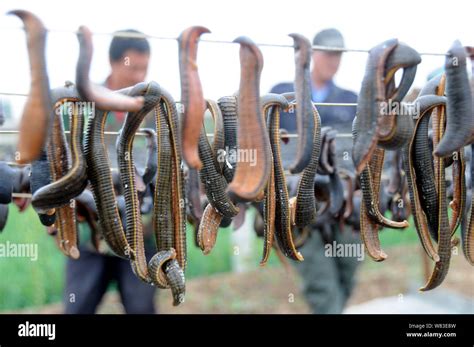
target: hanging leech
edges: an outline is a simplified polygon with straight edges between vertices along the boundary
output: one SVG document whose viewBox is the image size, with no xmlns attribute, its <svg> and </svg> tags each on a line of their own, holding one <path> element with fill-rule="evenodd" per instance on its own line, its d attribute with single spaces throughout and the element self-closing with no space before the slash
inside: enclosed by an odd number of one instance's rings
<svg viewBox="0 0 474 347">
<path fill-rule="evenodd" d="M 50 93 L 49 80 L 46 67 L 45 50 L 47 31 L 40 19 L 30 12 L 22 10 L 16 10 L 8 13 L 18 17 L 24 22 L 27 39 L 27 45 L 30 64 L 31 78 L 29 95 L 24 108 L 21 119 L 16 161 L 20 164 L 30 163 L 39 157 L 48 137 L 50 125 L 52 124 L 53 111 L 51 105 L 51 97 Z"/>
</svg>

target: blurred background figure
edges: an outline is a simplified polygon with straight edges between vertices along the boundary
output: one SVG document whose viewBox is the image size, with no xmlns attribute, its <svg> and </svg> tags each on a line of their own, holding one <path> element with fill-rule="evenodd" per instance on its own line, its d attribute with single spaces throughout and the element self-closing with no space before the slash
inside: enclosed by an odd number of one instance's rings
<svg viewBox="0 0 474 347">
<path fill-rule="evenodd" d="M 339 224 L 335 223 L 323 229 L 312 226 L 311 236 L 300 250 L 304 257 L 304 261 L 293 263 L 303 279 L 303 292 L 309 305 L 314 313 L 323 314 L 330 314 L 341 313 L 355 285 L 354 279 L 358 261 L 356 257 L 325 257 L 325 244 L 333 244 L 360 243 L 360 237 L 349 228 L 341 230 Z M 311 73 L 312 95 L 313 102 L 324 103 L 357 103 L 357 96 L 354 92 L 340 88 L 333 81 L 341 62 L 342 52 L 336 51 L 314 50 L 312 57 L 312 69 Z M 351 133 L 352 124 L 355 114 L 355 107 L 339 106 L 319 106 L 318 109 L 321 119 L 322 126 L 330 126 L 342 133 Z M 345 48 L 343 35 L 337 30 L 332 28 L 323 30 L 315 35 L 312 45 Z M 336 142 L 336 161 L 338 166 L 353 171 L 353 166 L 350 154 L 352 143 L 352 138 L 338 138 Z M 293 162 L 297 141 L 290 141 L 288 145 L 282 146 L 282 159 L 285 167 Z M 290 133 L 297 133 L 296 120 L 294 114 L 282 113 L 280 126 Z M 279 94 L 294 91 L 293 83 L 280 83 L 272 88 L 271 92 Z"/>
<path fill-rule="evenodd" d="M 100 253 L 96 251 L 91 242 L 92 231 L 88 223 L 80 223 L 79 228 L 81 256 L 78 260 L 67 259 L 66 268 L 66 283 L 64 295 L 65 313 L 78 314 L 86 314 L 95 313 L 99 304 L 111 283 L 116 283 L 126 313 L 147 314 L 156 312 L 154 302 L 155 288 L 139 280 L 133 273 L 129 261 L 113 255 L 102 240 L 100 246 L 104 251 Z M 150 45 L 146 39 L 114 36 L 109 48 L 109 59 L 111 71 L 104 84 L 109 89 L 116 90 L 131 86 L 144 81 L 147 73 L 150 56 Z M 106 131 L 119 131 L 125 119 L 125 113 L 115 112 L 108 115 L 106 127 Z M 151 222 L 149 216 L 142 216 L 145 235 L 145 240 L 148 257 L 153 251 L 153 241 L 150 236 Z M 116 137 L 112 136 L 105 137 L 112 166 L 117 163 L 115 145 Z M 146 151 L 144 148 L 137 152 L 136 162 L 141 162 L 140 153 L 144 156 Z M 147 117 L 146 121 L 149 126 L 154 128 L 154 121 L 153 117 Z M 126 30 L 118 32 L 135 34 L 140 32 L 133 30 Z M 122 221 L 126 221 L 123 214 Z M 120 194 L 120 188 L 116 193 Z"/>
</svg>

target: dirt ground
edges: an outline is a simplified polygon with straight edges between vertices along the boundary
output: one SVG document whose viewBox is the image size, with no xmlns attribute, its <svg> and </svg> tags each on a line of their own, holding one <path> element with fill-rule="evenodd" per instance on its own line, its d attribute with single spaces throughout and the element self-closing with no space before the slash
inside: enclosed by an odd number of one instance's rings
<svg viewBox="0 0 474 347">
<path fill-rule="evenodd" d="M 294 313 L 311 313 L 299 289 L 300 280 L 295 272 L 291 268 L 287 269 L 283 267 L 270 267 L 257 269 L 246 273 L 222 274 L 187 281 L 185 303 L 178 307 L 172 307 L 170 292 L 161 290 L 157 298 L 158 307 L 161 313 L 174 314 L 237 313 L 271 313 L 275 314 Z M 422 287 L 424 269 L 419 246 L 405 246 L 386 249 L 389 258 L 381 263 L 376 263 L 366 257 L 359 269 L 357 287 L 347 306 L 359 304 L 378 297 L 395 296 L 405 293 L 413 286 Z M 453 256 L 450 272 L 441 287 L 461 294 L 474 300 L 474 269 L 466 261 L 461 254 Z M 123 308 L 116 293 L 108 293 L 99 309 L 98 313 L 123 313 Z M 55 304 L 43 307 L 23 310 L 20 313 L 61 313 L 61 304 Z"/>
</svg>

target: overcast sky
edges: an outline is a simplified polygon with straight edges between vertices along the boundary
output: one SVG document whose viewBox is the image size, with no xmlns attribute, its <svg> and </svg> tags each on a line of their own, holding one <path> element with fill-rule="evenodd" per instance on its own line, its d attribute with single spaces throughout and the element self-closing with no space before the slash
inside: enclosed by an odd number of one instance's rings
<svg viewBox="0 0 474 347">
<path fill-rule="evenodd" d="M 75 32 L 80 25 L 87 25 L 93 32 L 112 32 L 119 29 L 134 28 L 151 35 L 170 37 L 177 37 L 183 29 L 193 25 L 203 25 L 211 30 L 212 34 L 207 34 L 202 38 L 231 41 L 239 35 L 246 35 L 258 43 L 292 44 L 292 40 L 287 35 L 293 32 L 301 33 L 311 39 L 320 30 L 329 27 L 335 27 L 341 30 L 345 37 L 347 47 L 367 49 L 389 38 L 398 38 L 421 52 L 445 52 L 456 38 L 466 45 L 474 45 L 471 7 L 469 1 L 420 1 L 410 0 L 385 1 L 363 0 L 354 1 L 262 0 L 214 1 L 207 0 L 189 1 L 180 0 L 158 1 L 102 1 L 2 0 L 0 4 L 0 41 L 2 45 L 0 57 L 0 92 L 27 92 L 29 87 L 29 71 L 25 37 L 20 20 L 15 17 L 4 15 L 7 11 L 20 8 L 29 10 L 37 14 L 48 28 Z M 216 99 L 221 96 L 235 93 L 239 84 L 239 66 L 238 45 L 208 43 L 202 42 L 199 47 L 198 62 L 205 97 Z M 47 47 L 47 58 L 51 87 L 59 86 L 66 80 L 74 80 L 78 48 L 77 38 L 71 33 L 49 33 Z M 152 40 L 152 58 L 147 79 L 157 81 L 178 99 L 180 94 L 177 49 L 177 41 Z M 264 62 L 261 85 L 262 93 L 268 92 L 273 85 L 281 81 L 292 81 L 294 71 L 293 48 L 262 47 Z M 358 92 L 365 67 L 366 53 L 346 53 L 343 57 L 342 66 L 335 80 L 339 85 Z M 109 71 L 107 54 L 111 36 L 95 35 L 94 40 L 94 53 L 91 77 L 94 81 L 101 82 L 107 77 Z M 419 67 L 415 85 L 421 86 L 426 79 L 427 74 L 443 64 L 444 57 L 423 56 L 423 61 Z M 21 106 L 21 98 L 13 98 L 16 112 Z"/>
</svg>

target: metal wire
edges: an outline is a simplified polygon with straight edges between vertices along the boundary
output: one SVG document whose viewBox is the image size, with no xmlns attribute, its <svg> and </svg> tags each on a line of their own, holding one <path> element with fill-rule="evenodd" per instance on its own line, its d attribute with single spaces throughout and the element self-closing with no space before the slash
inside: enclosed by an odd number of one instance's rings
<svg viewBox="0 0 474 347">
<path fill-rule="evenodd" d="M 0 134 L 7 134 L 9 135 L 14 134 L 18 134 L 20 130 L 0 130 Z M 290 133 L 292 134 L 282 134 L 281 133 L 280 138 L 297 138 L 300 136 L 299 135 L 295 133 Z M 339 133 L 335 136 L 341 138 L 351 138 L 353 134 L 349 133 Z M 114 136 L 119 135 L 119 132 L 115 131 L 104 131 L 104 134 Z M 142 136 L 146 136 L 148 134 L 138 131 L 140 132 L 136 132 L 136 135 Z M 213 137 L 215 135 L 212 133 L 205 134 L 209 137 Z M 70 134 L 70 131 L 64 131 L 65 134 Z"/>
<path fill-rule="evenodd" d="M 94 32 L 91 34 L 98 36 L 111 36 L 129 38 L 142 38 L 158 40 L 177 41 L 179 38 L 138 33 L 122 32 Z M 311 49 L 315 50 L 345 52 L 368 53 L 369 49 L 345 48 L 335 47 L 329 46 L 313 45 Z M 264 43 L 256 43 L 257 46 L 265 47 L 288 48 L 294 48 L 293 44 L 284 44 Z M 239 44 L 235 42 L 226 40 L 217 40 L 201 38 L 199 42 L 203 42 L 215 44 Z M 53 29 L 48 29 L 49 32 L 54 33 L 67 33 L 76 35 L 79 33 L 73 30 Z M 447 53 L 427 52 L 421 52 L 420 55 L 431 56 L 447 56 Z M 0 30 L 24 30 L 24 27 L 0 27 Z"/>
<path fill-rule="evenodd" d="M 313 102 L 313 105 L 318 106 L 337 107 L 335 106 L 348 107 L 356 107 L 358 103 L 341 103 L 317 102 Z M 27 97 L 29 95 L 25 93 L 5 92 L 4 92 L 0 91 L 0 95 L 15 96 Z M 175 101 L 175 103 L 180 104 L 182 103 L 179 101 Z"/>
<path fill-rule="evenodd" d="M 26 167 L 31 165 L 30 163 L 22 164 L 24 163 L 10 162 L 4 162 L 8 165 L 11 166 L 22 167 Z M 117 168 L 111 168 L 110 171 L 113 172 L 117 172 L 120 170 Z"/>
<path fill-rule="evenodd" d="M 22 93 L 6 92 L 0 92 L 0 95 L 15 96 L 22 96 L 26 97 L 29 95 L 27 94 Z"/>
</svg>

